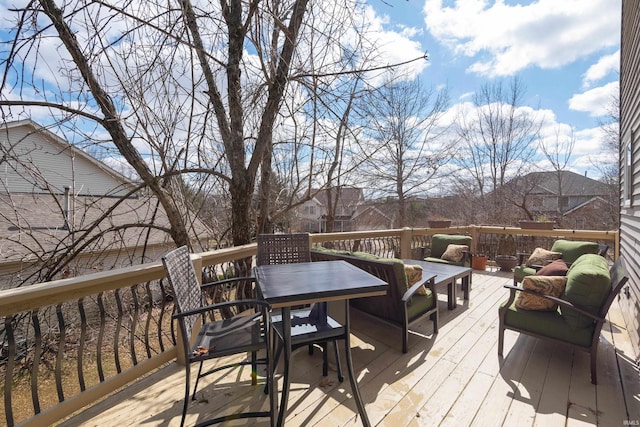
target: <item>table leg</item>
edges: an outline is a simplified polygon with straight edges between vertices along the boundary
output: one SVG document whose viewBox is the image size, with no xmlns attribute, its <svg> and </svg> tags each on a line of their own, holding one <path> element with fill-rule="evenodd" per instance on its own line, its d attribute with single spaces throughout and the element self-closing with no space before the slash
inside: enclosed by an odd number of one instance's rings
<svg viewBox="0 0 640 427">
<path fill-rule="evenodd" d="M 456 292 L 456 283 L 455 279 L 448 283 L 447 287 L 448 309 L 451 310 L 455 309 L 457 307 Z"/>
<path fill-rule="evenodd" d="M 370 427 L 370 422 L 366 413 L 365 407 L 362 400 L 356 378 L 354 372 L 351 353 L 350 336 L 350 325 L 349 304 L 349 300 L 345 300 L 345 331 L 346 335 L 345 340 L 346 358 L 352 391 L 361 419 L 363 426 Z"/>
<path fill-rule="evenodd" d="M 469 300 L 470 284 L 471 286 L 470 274 L 465 276 L 462 279 L 462 285 L 464 296 L 464 300 Z"/>
<path fill-rule="evenodd" d="M 283 426 L 286 418 L 287 406 L 289 387 L 289 380 L 291 352 L 291 318 L 290 307 L 283 307 L 282 310 L 283 337 L 284 343 L 283 342 L 284 350 L 284 367 L 283 386 L 277 424 L 279 426 Z"/>
</svg>

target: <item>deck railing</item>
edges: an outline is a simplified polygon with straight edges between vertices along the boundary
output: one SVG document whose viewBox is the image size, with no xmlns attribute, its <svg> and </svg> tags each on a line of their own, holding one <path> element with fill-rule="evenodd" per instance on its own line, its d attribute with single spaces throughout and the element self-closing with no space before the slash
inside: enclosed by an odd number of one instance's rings
<svg viewBox="0 0 640 427">
<path fill-rule="evenodd" d="M 7 425 L 50 425 L 112 393 L 119 388 L 180 357 L 176 349 L 176 337 L 171 316 L 173 312 L 172 297 L 160 261 L 126 268 L 0 291 L 1 343 L 0 370 L 3 374 L 4 418 Z M 589 240 L 610 245 L 614 259 L 618 253 L 618 231 L 552 230 L 548 231 L 501 227 L 467 226 L 444 229 L 397 229 L 391 230 L 317 234 L 311 236 L 312 244 L 372 253 L 383 256 L 417 257 L 428 251 L 431 235 L 439 232 L 468 234 L 474 237 L 472 251 L 495 255 L 506 250 L 517 252 L 530 250 L 532 246 L 549 247 L 554 239 Z M 192 255 L 197 270 L 202 271 L 203 280 L 249 274 L 256 249 L 255 244 Z"/>
</svg>

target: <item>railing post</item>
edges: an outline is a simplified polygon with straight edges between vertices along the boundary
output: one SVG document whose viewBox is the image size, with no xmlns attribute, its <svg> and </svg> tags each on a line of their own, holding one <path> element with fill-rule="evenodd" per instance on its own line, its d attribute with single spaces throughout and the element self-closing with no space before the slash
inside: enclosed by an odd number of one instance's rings
<svg viewBox="0 0 640 427">
<path fill-rule="evenodd" d="M 479 233 L 478 232 L 478 226 L 474 225 L 469 225 L 468 229 L 472 238 L 470 251 L 473 255 L 477 254 L 476 247 L 477 249 L 477 241 Z"/>
<path fill-rule="evenodd" d="M 412 228 L 405 227 L 401 230 L 400 237 L 400 250 L 401 258 L 408 259 L 412 259 L 412 252 L 411 248 L 413 235 Z"/>
</svg>

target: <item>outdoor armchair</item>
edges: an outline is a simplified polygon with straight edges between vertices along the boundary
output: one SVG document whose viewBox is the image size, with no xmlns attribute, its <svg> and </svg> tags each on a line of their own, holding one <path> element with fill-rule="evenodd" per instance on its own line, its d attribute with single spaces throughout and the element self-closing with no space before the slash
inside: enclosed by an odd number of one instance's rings
<svg viewBox="0 0 640 427">
<path fill-rule="evenodd" d="M 509 298 L 499 307 L 499 331 L 498 354 L 502 357 L 504 341 L 504 330 L 508 329 L 590 353 L 591 363 L 591 383 L 597 384 L 596 361 L 597 351 L 601 331 L 610 306 L 629 278 L 622 259 L 618 259 L 609 270 L 607 260 L 596 254 L 585 254 L 574 262 L 565 277 L 539 276 L 528 278 L 522 284 L 529 289 L 510 285 L 504 285 L 510 291 Z M 549 280 L 559 282 L 565 281 L 563 289 L 555 289 L 556 296 L 552 296 L 552 287 L 544 291 L 528 286 L 536 282 Z M 543 304 L 550 303 L 550 307 L 535 307 L 530 296 L 538 297 L 534 304 Z M 530 299 L 525 304 L 524 298 Z"/>
<path fill-rule="evenodd" d="M 431 236 L 431 247 L 429 255 L 424 258 L 425 261 L 443 263 L 453 265 L 471 267 L 471 262 L 470 249 L 473 237 L 464 235 L 435 234 Z M 457 258 L 448 256 L 452 251 L 449 245 L 462 245 L 467 247 L 460 251 L 461 255 L 460 259 L 456 261 Z"/>
</svg>

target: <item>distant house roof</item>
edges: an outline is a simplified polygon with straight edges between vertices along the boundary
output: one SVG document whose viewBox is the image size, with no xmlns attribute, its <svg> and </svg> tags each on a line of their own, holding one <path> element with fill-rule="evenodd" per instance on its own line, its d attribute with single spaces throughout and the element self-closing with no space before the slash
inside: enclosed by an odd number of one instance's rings
<svg viewBox="0 0 640 427">
<path fill-rule="evenodd" d="M 118 248 L 126 259 L 138 248 L 172 243 L 169 232 L 171 225 L 165 212 L 155 196 L 139 192 L 130 197 L 136 184 L 83 151 L 78 149 L 30 120 L 5 124 L 0 130 L 1 157 L 4 161 L 0 187 L 0 271 L 6 265 L 17 262 L 40 263 L 66 252 L 71 245 L 82 241 L 82 254 L 97 253 Z M 205 244 L 215 233 L 194 215 L 189 220 L 189 234 Z M 185 215 L 192 215 L 185 207 Z"/>
<path fill-rule="evenodd" d="M 46 128 L 30 120 L 23 120 L 0 124 L 0 157 L 4 166 L 0 172 L 0 192 L 19 193 L 63 194 L 66 186 L 70 188 L 74 195 L 112 196 L 121 196 L 127 194 L 136 187 L 135 183 L 77 147 L 69 143 Z"/>
<path fill-rule="evenodd" d="M 596 196 L 607 195 L 610 191 L 609 187 L 605 184 L 589 177 L 569 171 L 560 171 L 561 194 L 564 196 Z M 536 184 L 531 194 L 544 195 L 559 195 L 559 190 L 558 185 L 559 179 L 558 172 L 552 171 L 538 172 L 529 173 L 520 179 Z"/>
<path fill-rule="evenodd" d="M 339 195 L 339 203 L 344 206 L 354 206 L 361 202 L 364 197 L 362 188 L 345 187 L 341 187 Z M 316 195 L 314 197 L 321 205 L 326 206 L 328 205 L 327 194 L 327 189 L 315 189 L 311 191 Z M 336 190 L 335 188 L 330 188 L 329 192 L 332 198 L 334 197 Z"/>
</svg>

